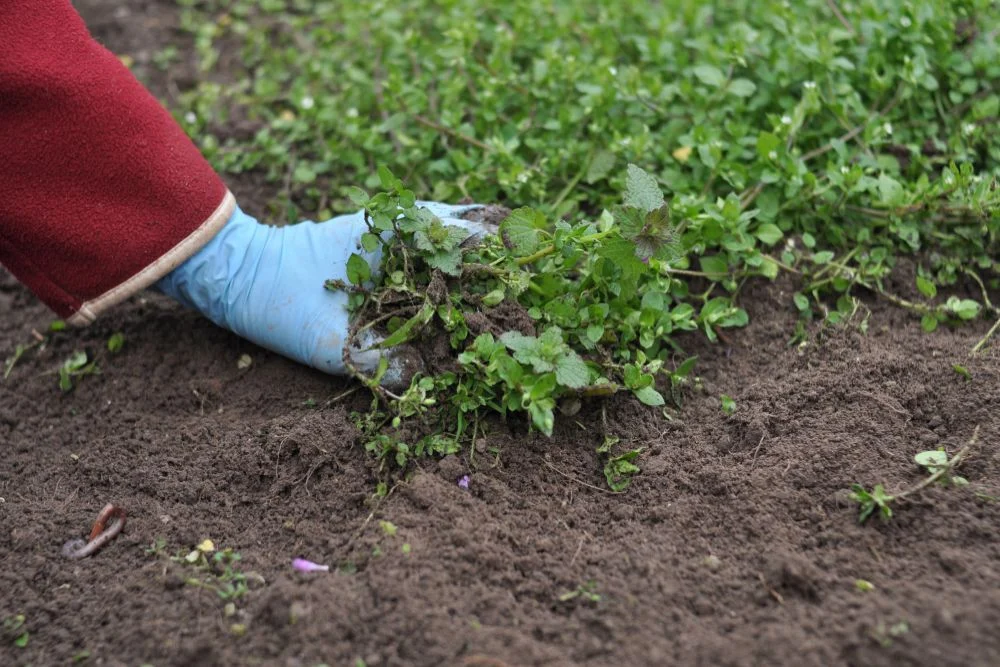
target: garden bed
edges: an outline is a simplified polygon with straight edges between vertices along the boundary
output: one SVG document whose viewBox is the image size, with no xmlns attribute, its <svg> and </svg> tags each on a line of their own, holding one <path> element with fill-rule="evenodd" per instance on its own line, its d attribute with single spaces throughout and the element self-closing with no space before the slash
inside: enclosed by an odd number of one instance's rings
<svg viewBox="0 0 1000 667">
<path fill-rule="evenodd" d="M 924 333 L 916 316 L 869 295 L 853 320 L 834 327 L 811 326 L 803 343 L 789 344 L 797 318 L 790 278 L 750 283 L 738 297 L 751 322 L 714 345 L 694 333 L 676 338 L 686 353 L 698 355 L 697 381 L 685 389 L 682 406 L 667 413 L 618 396 L 607 404 L 607 428 L 630 448 L 643 448 L 638 473 L 624 493 L 611 494 L 600 471 L 600 411 L 588 405 L 573 418 L 559 418 L 552 438 L 528 430 L 525 420 L 492 421 L 469 455 L 415 462 L 414 473 L 383 498 L 375 496 L 375 467 L 351 415 L 368 410 L 372 397 L 346 380 L 331 379 L 252 346 L 156 296 L 133 299 L 85 331 L 48 331 L 52 316 L 5 272 L 0 275 L 0 358 L 30 344 L 0 387 L 0 466 L 2 663 L 141 665 L 694 665 L 987 665 L 1000 663 L 1000 500 L 1000 368 L 996 345 L 973 359 L 968 353 L 990 326 L 985 320 Z M 161 73 L 148 61 L 157 46 L 177 39 L 172 4 L 77 2 L 99 40 L 135 59 L 134 70 L 164 98 L 183 66 Z M 979 427 L 979 437 L 961 471 L 968 487 L 932 487 L 896 507 L 893 520 L 859 525 L 851 484 L 902 489 L 925 477 L 912 460 L 917 452 L 942 446 L 954 454 Z M 86 534 L 99 509 L 111 501 L 129 513 L 125 531 L 95 556 L 72 562 L 59 553 L 64 541 Z M 57 368 L 77 350 L 89 350 L 101 372 L 77 378 L 72 392 L 60 392 Z M 262 213 L 269 196 L 250 175 L 230 179 L 244 209 Z M 904 262 L 894 273 L 898 293 L 913 289 L 913 267 Z M 292 570 L 296 556 L 329 565 L 332 571 L 307 574 Z M 200 566 L 227 548 L 241 556 L 208 570 Z M 125 343 L 118 353 L 107 352 L 107 340 L 120 331 Z M 721 395 L 732 397 L 735 409 L 723 410 Z"/>
</svg>

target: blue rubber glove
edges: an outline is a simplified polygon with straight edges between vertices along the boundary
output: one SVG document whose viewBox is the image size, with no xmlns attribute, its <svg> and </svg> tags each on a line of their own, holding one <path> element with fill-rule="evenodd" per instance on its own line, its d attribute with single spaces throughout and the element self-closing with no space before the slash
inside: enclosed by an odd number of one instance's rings
<svg viewBox="0 0 1000 667">
<path fill-rule="evenodd" d="M 373 276 L 379 276 L 381 248 L 369 254 L 360 245 L 361 234 L 368 231 L 362 212 L 340 216 L 322 223 L 307 221 L 284 228 L 264 225 L 237 208 L 223 229 L 192 257 L 154 285 L 154 289 L 199 312 L 214 323 L 266 349 L 333 375 L 346 375 L 342 354 L 349 327 L 348 293 L 329 290 L 324 287 L 325 279 L 347 280 L 346 263 L 353 252 L 368 260 Z M 389 369 L 382 382 L 387 387 L 406 386 L 413 369 L 405 366 L 411 362 L 390 351 L 363 350 L 378 342 L 375 338 L 359 341 L 360 349 L 351 351 L 351 360 L 361 371 L 375 372 L 382 354 L 389 354 Z M 465 228 L 471 237 L 480 237 L 496 230 L 481 223 L 461 220 L 458 216 L 481 206 L 455 206 L 433 202 L 417 202 L 438 216 L 444 224 Z"/>
</svg>

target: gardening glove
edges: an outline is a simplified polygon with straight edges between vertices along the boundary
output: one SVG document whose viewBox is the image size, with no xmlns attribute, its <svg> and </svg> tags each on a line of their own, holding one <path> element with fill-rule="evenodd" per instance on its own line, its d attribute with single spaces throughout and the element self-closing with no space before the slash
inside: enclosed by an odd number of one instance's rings
<svg viewBox="0 0 1000 667">
<path fill-rule="evenodd" d="M 219 326 L 233 332 L 259 346 L 332 375 L 347 374 L 342 355 L 349 328 L 348 294 L 341 290 L 330 291 L 323 286 L 327 279 L 338 279 L 348 283 L 346 265 L 353 252 L 368 261 L 374 278 L 380 274 L 381 247 L 370 253 L 361 248 L 360 237 L 368 231 L 363 212 L 339 216 L 322 223 L 307 221 L 292 226 L 278 227 L 264 225 L 238 208 L 220 232 L 194 255 L 154 285 L 154 289 L 195 310 Z M 351 362 L 361 371 L 375 373 L 382 355 L 388 355 L 389 367 L 381 383 L 388 388 L 406 388 L 419 363 L 393 348 L 385 351 L 367 349 L 381 340 L 371 334 L 350 351 Z M 456 206 L 432 202 L 416 202 L 438 216 L 445 225 L 458 226 L 477 238 L 495 232 L 495 226 L 458 218 L 479 205 Z"/>
</svg>

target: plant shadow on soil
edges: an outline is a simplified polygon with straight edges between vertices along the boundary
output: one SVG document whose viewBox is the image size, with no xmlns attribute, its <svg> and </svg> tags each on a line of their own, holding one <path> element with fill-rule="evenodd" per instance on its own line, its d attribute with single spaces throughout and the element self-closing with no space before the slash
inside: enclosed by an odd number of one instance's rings
<svg viewBox="0 0 1000 667">
<path fill-rule="evenodd" d="M 352 387 L 255 348 L 155 296 L 136 298 L 86 330 L 53 334 L 45 349 L 28 351 L 0 387 L 0 497 L 1 618 L 23 614 L 29 643 L 19 648 L 9 628 L 0 637 L 0 663 L 63 664 L 84 653 L 107 664 L 206 665 L 264 664 L 471 665 L 755 665 L 987 665 L 1000 663 L 1000 504 L 974 492 L 1000 496 L 1000 372 L 996 347 L 974 360 L 967 354 L 988 323 L 927 334 L 905 313 L 873 303 L 867 335 L 852 326 L 812 337 L 803 348 L 786 344 L 796 322 L 789 283 L 751 285 L 742 298 L 752 323 L 715 347 L 696 337 L 680 340 L 699 360 L 705 392 L 690 392 L 672 420 L 629 399 L 608 403 L 608 423 L 628 447 L 645 447 L 640 473 L 621 496 L 592 489 L 603 484 L 598 456 L 599 409 L 560 422 L 552 439 L 527 433 L 522 423 L 495 424 L 476 446 L 476 468 L 460 457 L 425 462 L 383 502 L 373 505 L 373 467 L 349 415 L 370 405 L 361 390 L 328 404 Z M 980 444 L 962 470 L 970 489 L 933 488 L 901 507 L 892 523 L 859 526 L 845 491 L 853 481 L 899 489 L 921 478 L 912 455 L 941 445 L 957 451 L 979 425 Z M 98 37 L 118 52 L 131 49 L 141 76 L 153 45 L 175 38 L 172 4 L 77 2 Z M 184 553 L 206 538 L 242 553 L 244 567 L 267 581 L 236 600 L 231 618 L 213 591 L 184 584 L 186 569 L 145 551 L 156 540 Z M 6 273 L 0 272 L 0 357 L 47 328 L 51 315 Z M 69 562 L 59 554 L 63 541 L 83 534 L 107 501 L 127 509 L 129 524 L 114 542 L 90 559 Z M 53 370 L 75 349 L 99 350 L 120 330 L 126 346 L 68 394 L 60 393 Z M 303 575 L 289 566 L 297 555 L 331 565 L 335 572 Z M 564 596 L 590 583 L 600 599 Z M 253 180 L 232 183 L 245 199 L 253 199 Z M 718 395 L 735 398 L 735 414 L 723 415 Z M 151 89 L 167 86 L 163 77 L 149 73 Z M 971 381 L 953 372 L 956 362 L 968 367 Z M 249 369 L 236 366 L 244 352 L 254 359 Z M 870 580 L 875 590 L 860 592 L 855 580 Z M 455 483 L 470 472 L 468 491 Z"/>
</svg>

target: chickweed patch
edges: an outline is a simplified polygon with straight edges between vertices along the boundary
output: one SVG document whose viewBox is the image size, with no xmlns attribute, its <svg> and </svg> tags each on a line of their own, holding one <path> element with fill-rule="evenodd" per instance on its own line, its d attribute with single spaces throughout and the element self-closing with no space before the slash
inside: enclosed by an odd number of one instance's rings
<svg viewBox="0 0 1000 667">
<path fill-rule="evenodd" d="M 182 94 L 174 112 L 214 166 L 225 173 L 256 171 L 278 186 L 271 213 L 292 222 L 365 207 L 372 230 L 363 241 L 369 251 L 388 228 L 398 235 L 385 249 L 384 279 L 373 285 L 364 261 L 352 260 L 349 289 L 361 326 L 388 330 L 387 347 L 443 330 L 458 360 L 455 371 L 422 378 L 395 397 L 376 389 L 378 376 L 361 378 L 379 395 L 386 421 L 373 420 L 368 448 L 384 460 L 404 464 L 414 455 L 456 452 L 480 427 L 483 413 L 524 413 L 539 432 L 551 434 L 562 402 L 623 391 L 652 407 L 680 398 L 675 379 L 687 362 L 675 342 L 677 332 L 700 331 L 711 340 L 748 320 L 739 300 L 745 282 L 792 274 L 798 285 L 787 306 L 801 318 L 792 340 L 804 340 L 809 321 L 835 326 L 856 316 L 860 297 L 877 296 L 909 311 L 927 331 L 1000 314 L 988 295 L 1000 286 L 998 266 L 1000 65 L 996 31 L 1000 7 L 985 0 L 857 3 L 833 13 L 825 1 L 705 3 L 683 0 L 662 7 L 602 0 L 544 7 L 522 0 L 487 7 L 477 0 L 455 0 L 445 10 L 424 0 L 406 6 L 297 0 L 182 0 L 182 28 L 192 33 L 203 79 Z M 418 199 L 506 204 L 516 208 L 497 239 L 463 249 L 456 233 L 412 205 Z M 536 333 L 471 333 L 467 316 L 505 302 L 515 302 L 534 319 Z M 907 255 L 916 262 L 915 299 L 892 291 L 886 277 Z M 222 44 L 239 46 L 246 75 L 214 77 Z M 423 424 L 417 436 L 384 427 L 409 420 Z M 987 347 L 996 326 L 973 349 Z"/>
</svg>

